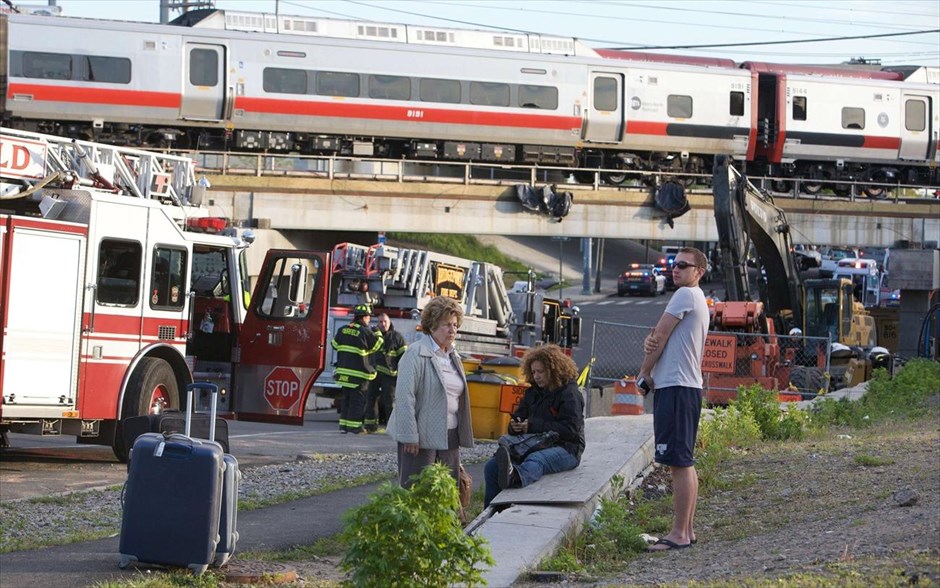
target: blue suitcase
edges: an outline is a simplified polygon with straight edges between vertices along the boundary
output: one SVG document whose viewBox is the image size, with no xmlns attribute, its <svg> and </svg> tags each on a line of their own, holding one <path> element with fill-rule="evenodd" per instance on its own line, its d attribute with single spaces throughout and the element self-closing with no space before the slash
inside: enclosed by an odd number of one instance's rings
<svg viewBox="0 0 940 588">
<path fill-rule="evenodd" d="M 236 540 L 237 485 L 240 475 L 235 457 L 226 455 L 217 442 L 189 438 L 191 418 L 186 418 L 185 435 L 173 434 L 147 433 L 137 438 L 132 449 L 123 507 L 120 552 L 122 570 L 132 561 L 191 568 L 198 576 L 210 565 L 222 566 L 233 555 Z M 214 438 L 217 386 L 207 383 L 196 383 L 189 386 L 187 415 L 192 415 L 192 400 L 196 390 L 205 389 L 212 394 L 209 438 Z"/>
</svg>

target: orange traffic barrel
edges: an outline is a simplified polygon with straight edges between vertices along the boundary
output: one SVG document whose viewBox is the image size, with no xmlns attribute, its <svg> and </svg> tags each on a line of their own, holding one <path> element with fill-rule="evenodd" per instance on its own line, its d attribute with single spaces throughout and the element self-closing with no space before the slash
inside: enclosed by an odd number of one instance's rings
<svg viewBox="0 0 940 588">
<path fill-rule="evenodd" d="M 636 385 L 636 378 L 630 377 L 626 377 L 614 384 L 614 398 L 611 410 L 611 415 L 641 415 L 645 413 L 643 401 L 644 399 Z"/>
</svg>

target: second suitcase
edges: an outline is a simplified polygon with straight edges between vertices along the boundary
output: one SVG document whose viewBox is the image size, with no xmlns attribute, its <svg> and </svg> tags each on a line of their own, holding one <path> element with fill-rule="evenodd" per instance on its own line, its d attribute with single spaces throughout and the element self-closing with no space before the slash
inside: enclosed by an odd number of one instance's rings
<svg viewBox="0 0 940 588">
<path fill-rule="evenodd" d="M 183 433 L 185 429 L 186 412 L 171 410 L 160 414 L 146 415 L 127 418 L 121 423 L 124 446 L 129 449 L 133 447 L 135 440 L 141 435 L 148 432 L 159 433 Z M 210 415 L 201 414 L 192 414 L 191 429 L 191 438 L 208 439 L 210 432 Z M 219 443 L 225 452 L 229 452 L 228 421 L 216 417 L 215 441 Z"/>
</svg>

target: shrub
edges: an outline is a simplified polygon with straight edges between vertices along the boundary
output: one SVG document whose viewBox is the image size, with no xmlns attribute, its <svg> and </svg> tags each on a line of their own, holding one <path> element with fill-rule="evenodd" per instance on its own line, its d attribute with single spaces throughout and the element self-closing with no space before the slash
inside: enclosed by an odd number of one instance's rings
<svg viewBox="0 0 940 588">
<path fill-rule="evenodd" d="M 916 359 L 907 363 L 891 379 L 885 369 L 875 370 L 872 379 L 868 382 L 867 391 L 859 400 L 852 402 L 844 399 L 836 400 L 828 399 L 818 403 L 812 416 L 812 421 L 816 426 L 824 427 L 834 425 L 842 426 L 863 427 L 890 419 L 912 419 L 938 413 L 938 404 L 937 399 L 940 394 L 940 363 L 923 359 Z"/>
<path fill-rule="evenodd" d="M 730 453 L 736 449 L 746 449 L 756 446 L 761 440 L 761 431 L 752 414 L 741 410 L 738 406 L 732 405 L 725 408 L 715 408 L 711 416 L 704 414 L 700 422 L 695 454 L 696 470 L 700 483 L 704 489 L 714 487 L 718 478 L 719 464 L 729 457 Z"/>
<path fill-rule="evenodd" d="M 458 499 L 457 487 L 447 468 L 439 463 L 423 469 L 408 491 L 387 481 L 364 505 L 351 510 L 344 516 L 345 527 L 340 539 L 348 546 L 340 566 L 351 573 L 351 583 L 361 587 L 445 587 L 453 584 L 480 585 L 485 584 L 477 564 L 493 565 L 493 561 L 483 538 L 466 536 L 457 517 Z"/>
<path fill-rule="evenodd" d="M 806 416 L 800 411 L 782 411 L 776 392 L 767 390 L 756 384 L 749 387 L 739 387 L 737 398 L 731 403 L 743 412 L 752 415 L 764 440 L 798 440 L 803 438 L 805 430 Z"/>
</svg>

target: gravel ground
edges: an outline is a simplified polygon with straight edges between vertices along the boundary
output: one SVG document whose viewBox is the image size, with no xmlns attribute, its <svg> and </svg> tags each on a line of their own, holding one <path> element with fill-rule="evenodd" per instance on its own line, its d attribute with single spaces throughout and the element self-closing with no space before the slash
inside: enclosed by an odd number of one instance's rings
<svg viewBox="0 0 940 588">
<path fill-rule="evenodd" d="M 46 498 L 5 502 L 0 507 L 0 550 L 13 550 L 27 542 L 31 545 L 48 545 L 68 542 L 69 537 L 90 538 L 110 535 L 119 532 L 121 520 L 121 489 L 111 489 L 76 493 Z M 396 472 L 396 458 L 392 453 L 384 454 L 318 454 L 297 461 L 241 469 L 243 476 L 239 491 L 240 500 L 269 501 L 285 494 L 316 494 L 325 486 L 332 486 L 361 476 L 392 475 Z M 495 442 L 477 442 L 475 448 L 461 450 L 463 462 L 472 463 L 487 460 L 495 451 Z"/>
</svg>

